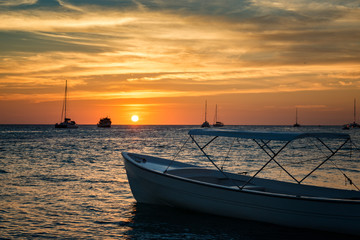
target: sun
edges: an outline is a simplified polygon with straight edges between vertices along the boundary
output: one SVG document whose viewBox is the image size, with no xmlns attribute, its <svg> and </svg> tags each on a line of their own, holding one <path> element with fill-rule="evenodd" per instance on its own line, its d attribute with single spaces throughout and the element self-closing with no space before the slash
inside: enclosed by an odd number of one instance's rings
<svg viewBox="0 0 360 240">
<path fill-rule="evenodd" d="M 132 116 L 131 118 L 132 122 L 137 122 L 139 119 L 140 118 L 136 115 L 132 115 Z"/>
</svg>

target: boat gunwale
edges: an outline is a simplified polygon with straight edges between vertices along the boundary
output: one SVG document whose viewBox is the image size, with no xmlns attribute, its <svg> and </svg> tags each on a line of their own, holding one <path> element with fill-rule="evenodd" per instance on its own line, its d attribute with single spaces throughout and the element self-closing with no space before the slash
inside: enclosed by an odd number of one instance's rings
<svg viewBox="0 0 360 240">
<path fill-rule="evenodd" d="M 285 194 L 277 193 L 273 193 L 264 191 L 260 191 L 252 189 L 236 189 L 229 187 L 216 184 L 210 183 L 179 176 L 165 173 L 160 171 L 149 168 L 144 167 L 128 154 L 134 154 L 139 156 L 143 156 L 165 160 L 170 161 L 167 159 L 153 156 L 149 155 L 140 154 L 127 152 L 122 152 L 123 158 L 128 162 L 143 170 L 163 176 L 187 182 L 196 183 L 194 184 L 200 185 L 217 188 L 229 191 L 244 193 L 248 194 L 263 195 L 276 198 L 283 198 L 295 200 L 318 202 L 342 203 L 349 204 L 354 204 L 356 205 L 360 203 L 360 199 L 352 199 L 330 198 L 318 197 L 304 196 Z M 318 186 L 306 185 L 305 186 L 324 188 L 327 189 L 333 189 L 335 188 L 330 188 Z M 350 191 L 355 191 L 351 190 L 335 189 L 337 190 Z M 262 178 L 256 178 L 258 179 L 269 180 Z M 294 184 L 296 183 L 285 182 L 290 184 Z M 131 160 L 125 157 L 128 156 Z M 174 161 L 180 163 L 182 162 Z"/>
</svg>

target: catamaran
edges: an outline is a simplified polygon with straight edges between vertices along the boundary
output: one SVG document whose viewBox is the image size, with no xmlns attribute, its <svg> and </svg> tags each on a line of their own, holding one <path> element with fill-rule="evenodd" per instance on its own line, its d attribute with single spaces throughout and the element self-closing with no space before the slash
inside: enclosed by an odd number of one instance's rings
<svg viewBox="0 0 360 240">
<path fill-rule="evenodd" d="M 323 166 L 331 163 L 335 165 L 334 158 L 343 151 L 347 150 L 352 141 L 348 134 L 340 133 L 286 132 L 259 132 L 212 128 L 213 129 L 193 129 L 188 132 L 190 138 L 184 143 L 191 142 L 195 144 L 211 167 L 193 164 L 193 160 L 184 162 L 175 160 L 180 151 L 171 159 L 167 159 L 138 153 L 122 152 L 129 184 L 134 197 L 138 203 L 163 205 L 224 216 L 265 222 L 293 227 L 315 229 L 356 235 L 360 235 L 360 192 L 358 187 L 342 168 L 337 168 L 354 189 L 341 189 L 304 183 Z M 261 165 L 253 174 L 249 175 L 227 171 L 213 159 L 213 155 L 207 152 L 210 145 L 218 148 L 218 143 L 211 144 L 225 138 L 225 143 L 230 141 L 240 143 L 246 141 L 252 142 L 266 157 Z M 320 156 L 324 157 L 310 170 L 299 177 L 299 169 L 292 173 L 281 161 L 284 151 L 297 141 L 301 141 L 309 140 L 324 151 Z M 271 163 L 280 169 L 293 182 L 258 177 Z M 304 156 L 302 152 L 305 148 L 301 148 L 286 156 L 300 158 Z M 250 156 L 256 157 L 255 149 L 251 149 Z M 249 160 L 244 166 L 250 166 L 251 158 Z M 310 148 L 310 155 L 313 156 L 313 150 Z M 205 142 L 199 139 L 206 138 Z"/>
<path fill-rule="evenodd" d="M 62 111 L 61 118 L 62 120 L 64 116 L 64 120 L 63 122 L 57 123 L 55 124 L 55 128 L 78 128 L 78 126 L 75 121 L 73 121 L 69 118 L 67 118 L 67 85 L 67 81 L 66 79 L 65 90 L 65 94 Z"/>
</svg>

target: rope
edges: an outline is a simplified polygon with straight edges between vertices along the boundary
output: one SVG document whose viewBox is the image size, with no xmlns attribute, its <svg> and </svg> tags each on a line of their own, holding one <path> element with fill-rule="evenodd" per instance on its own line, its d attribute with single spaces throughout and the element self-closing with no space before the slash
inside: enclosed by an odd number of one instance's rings
<svg viewBox="0 0 360 240">
<path fill-rule="evenodd" d="M 163 173 L 166 173 L 169 168 L 175 160 L 176 158 L 182 150 L 183 148 L 186 144 L 190 138 L 190 136 L 189 136 L 179 150 L 175 155 L 173 159 L 172 159 L 170 163 L 164 171 Z"/>
<path fill-rule="evenodd" d="M 352 140 L 351 142 L 352 146 L 353 146 L 356 148 L 354 149 L 360 152 L 360 148 L 356 145 L 355 144 Z"/>
<path fill-rule="evenodd" d="M 223 169 L 226 159 L 228 159 L 229 155 L 230 152 L 233 146 L 236 139 L 234 137 L 234 139 L 227 153 L 227 154 L 224 159 L 222 165 L 220 169 L 223 170 Z"/>
<path fill-rule="evenodd" d="M 345 177 L 345 181 L 347 180 L 351 186 L 352 184 L 359 192 L 360 190 L 358 186 L 357 188 L 357 185 L 341 170 L 330 158 L 330 161 L 341 174 Z M 323 156 L 327 156 L 325 154 L 320 147 L 318 147 L 311 139 L 311 142 L 325 155 Z M 356 149 L 360 151 L 359 148 L 357 148 L 353 142 L 353 141 L 350 140 L 350 144 L 352 144 Z M 351 146 L 350 154 L 350 159 L 352 155 L 351 156 L 352 151 L 352 147 Z"/>
</svg>

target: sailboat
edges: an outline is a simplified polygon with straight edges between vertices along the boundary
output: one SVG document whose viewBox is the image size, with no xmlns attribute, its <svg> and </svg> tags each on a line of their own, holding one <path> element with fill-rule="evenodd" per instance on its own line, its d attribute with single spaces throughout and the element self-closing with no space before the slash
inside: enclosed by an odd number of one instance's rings
<svg viewBox="0 0 360 240">
<path fill-rule="evenodd" d="M 78 128 L 78 125 L 74 122 L 76 121 L 71 121 L 71 119 L 66 117 L 67 107 L 67 81 L 66 79 L 65 91 L 65 95 L 64 99 L 62 112 L 61 117 L 62 120 L 64 116 L 64 121 L 59 123 L 57 123 L 55 124 L 55 128 Z"/>
<path fill-rule="evenodd" d="M 215 118 L 213 126 L 216 127 L 223 127 L 224 125 L 222 122 L 218 121 L 217 120 L 217 103 L 216 105 L 215 114 Z"/>
<path fill-rule="evenodd" d="M 295 127 L 300 127 L 301 126 L 298 122 L 298 112 L 296 107 L 296 121 L 294 125 L 292 126 Z"/>
<path fill-rule="evenodd" d="M 353 123 L 345 124 L 343 127 L 344 131 L 345 130 L 352 128 L 360 128 L 360 126 L 357 122 L 356 124 L 356 98 L 354 98 L 354 121 Z"/>
<path fill-rule="evenodd" d="M 209 128 L 210 126 L 209 122 L 207 120 L 207 101 L 205 101 L 205 120 L 201 126 L 203 128 Z"/>
</svg>

